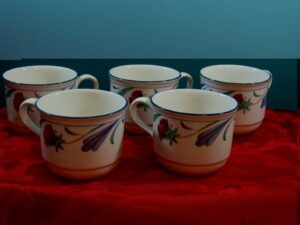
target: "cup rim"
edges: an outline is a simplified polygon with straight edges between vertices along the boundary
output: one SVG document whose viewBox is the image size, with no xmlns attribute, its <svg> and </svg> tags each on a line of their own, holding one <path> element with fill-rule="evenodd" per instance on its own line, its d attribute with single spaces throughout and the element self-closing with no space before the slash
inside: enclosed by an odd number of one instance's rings
<svg viewBox="0 0 300 225">
<path fill-rule="evenodd" d="M 153 106 L 165 112 L 173 113 L 175 114 L 189 116 L 216 116 L 228 114 L 236 111 L 238 107 L 238 103 L 237 102 L 233 97 L 217 92 L 205 90 L 193 89 L 177 89 L 173 90 L 170 90 L 156 93 L 150 97 L 150 101 Z M 187 92 L 189 91 L 201 93 L 209 93 L 214 95 L 218 95 L 229 99 L 234 101 L 235 103 L 235 107 L 229 110 L 217 113 L 194 113 L 180 112 L 173 110 L 167 109 L 155 103 L 153 99 L 156 95 L 162 94 L 168 92 Z"/>
<path fill-rule="evenodd" d="M 108 117 L 115 115 L 123 111 L 127 108 L 128 104 L 128 101 L 122 96 L 109 91 L 93 89 L 72 89 L 68 90 L 63 90 L 50 93 L 39 98 L 37 100 L 35 104 L 35 106 L 38 110 L 39 112 L 44 114 L 48 116 L 62 119 L 67 118 L 65 119 L 83 120 Z M 123 99 L 125 104 L 120 108 L 119 109 L 112 112 L 100 115 L 90 116 L 65 116 L 47 112 L 39 107 L 38 104 L 39 102 L 48 96 L 53 95 L 57 95 L 62 93 L 63 94 L 67 92 L 85 92 L 104 93 L 109 94 Z"/>
<path fill-rule="evenodd" d="M 212 65 L 204 67 L 200 70 L 200 77 L 202 77 L 213 82 L 223 84 L 240 85 L 245 86 L 262 84 L 267 83 L 269 83 L 272 78 L 272 77 L 271 73 L 270 73 L 265 70 L 260 69 L 255 67 L 248 66 L 235 64 L 219 64 L 215 65 Z M 264 72 L 269 75 L 268 79 L 258 82 L 247 82 L 243 83 L 237 82 L 228 82 L 215 79 L 210 78 L 204 75 L 204 70 L 209 69 L 207 68 L 212 68 L 215 67 L 228 67 L 243 68 L 252 69 Z"/>
<path fill-rule="evenodd" d="M 126 64 L 128 65 L 123 65 L 114 67 L 109 70 L 109 77 L 116 80 L 121 81 L 128 82 L 139 83 L 154 84 L 167 82 L 174 81 L 180 78 L 181 74 L 179 71 L 170 67 L 158 65 L 150 64 Z M 171 79 L 160 80 L 154 81 L 146 81 L 138 80 L 126 79 L 118 77 L 114 75 L 113 75 L 112 71 L 115 69 L 130 68 L 130 67 L 134 68 L 145 67 L 152 67 L 164 69 L 173 71 L 177 73 L 177 76 Z"/>
<path fill-rule="evenodd" d="M 61 84 L 67 83 L 76 79 L 78 74 L 77 73 L 76 71 L 70 68 L 61 66 L 51 65 L 31 65 L 29 66 L 25 66 L 13 68 L 8 70 L 3 73 L 3 77 L 4 81 L 14 84 L 18 85 L 27 86 L 36 86 L 34 87 L 41 86 L 45 86 Z M 9 76 L 9 73 L 16 72 L 14 71 L 25 69 L 33 69 L 35 68 L 46 68 L 57 69 L 57 68 L 66 70 L 74 74 L 74 77 L 70 79 L 60 82 L 56 82 L 44 84 L 33 84 L 20 82 L 16 82 L 9 79 L 7 76 Z"/>
</svg>

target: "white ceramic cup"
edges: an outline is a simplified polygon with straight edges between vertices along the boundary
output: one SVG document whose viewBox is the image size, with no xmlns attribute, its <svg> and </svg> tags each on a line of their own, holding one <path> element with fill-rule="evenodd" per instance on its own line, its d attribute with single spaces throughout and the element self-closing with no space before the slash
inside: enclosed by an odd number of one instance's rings
<svg viewBox="0 0 300 225">
<path fill-rule="evenodd" d="M 151 98 L 143 97 L 137 99 L 131 104 L 130 111 L 133 120 L 153 137 L 154 149 L 155 154 L 159 162 L 164 166 L 170 170 L 177 173 L 191 175 L 198 175 L 210 173 L 215 171 L 222 167 L 227 161 L 231 152 L 234 124 L 234 118 L 237 108 L 237 102 L 231 97 L 220 93 L 208 91 L 191 89 L 176 89 L 155 94 Z M 139 115 L 137 110 L 140 103 L 145 104 L 154 111 L 154 122 L 152 127 L 148 126 Z"/>
<path fill-rule="evenodd" d="M 241 65 L 214 65 L 203 68 L 200 72 L 201 80 L 203 90 L 209 90 L 223 93 L 234 97 L 238 103 L 238 108 L 234 132 L 238 134 L 248 133 L 254 131 L 262 124 L 265 113 L 267 93 L 272 83 L 272 76 L 269 71 Z"/>
<path fill-rule="evenodd" d="M 149 97 L 158 92 L 169 90 L 177 88 L 180 79 L 185 78 L 187 82 L 187 88 L 192 88 L 193 84 L 192 76 L 184 72 L 180 72 L 174 69 L 168 67 L 153 65 L 125 65 L 113 68 L 109 71 L 110 83 L 110 90 L 123 96 L 128 100 L 130 104 L 137 98 L 142 96 Z M 126 113 L 126 124 L 125 129 L 127 133 L 137 134 L 140 133 L 146 133 L 136 125 L 132 119 L 128 110 Z M 147 105 L 141 103 L 138 106 L 138 113 L 143 119 L 147 124 L 152 125 L 153 121 L 152 118 L 152 114 Z"/>
<path fill-rule="evenodd" d="M 46 162 L 49 169 L 58 175 L 72 179 L 88 179 L 97 177 L 105 174 L 111 171 L 118 163 L 121 153 L 121 145 L 123 140 L 125 111 L 128 105 L 126 99 L 119 95 L 107 91 L 88 89 L 74 89 L 51 93 L 38 99 L 34 98 L 27 99 L 21 104 L 19 113 L 21 118 L 26 125 L 40 137 L 42 155 Z M 27 109 L 35 105 L 41 117 L 40 126 L 36 125 L 29 116 Z"/>
<path fill-rule="evenodd" d="M 26 127 L 21 120 L 18 113 L 20 104 L 26 99 L 34 97 L 37 98 L 52 92 L 62 90 L 77 88 L 83 80 L 90 80 L 93 84 L 94 88 L 98 90 L 99 86 L 97 79 L 94 76 L 86 74 L 77 77 L 77 72 L 68 68 L 56 66 L 39 65 L 37 66 L 29 66 L 16 68 L 9 70 L 3 74 L 5 85 L 6 102 L 8 119 L 12 128 L 17 132 L 22 134 L 31 133 Z M 37 110 L 33 107 L 28 109 L 31 118 L 38 124 L 39 120 Z"/>
</svg>

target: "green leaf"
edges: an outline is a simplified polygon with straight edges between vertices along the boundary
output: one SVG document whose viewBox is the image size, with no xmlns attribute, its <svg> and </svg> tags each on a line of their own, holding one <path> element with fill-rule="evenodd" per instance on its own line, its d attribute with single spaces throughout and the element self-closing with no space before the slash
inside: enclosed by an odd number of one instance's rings
<svg viewBox="0 0 300 225">
<path fill-rule="evenodd" d="M 154 116 L 154 121 L 155 121 L 162 115 L 159 113 L 155 113 Z"/>
<path fill-rule="evenodd" d="M 149 107 L 147 104 L 143 103 L 139 103 L 137 106 L 137 108 L 143 108 L 144 112 L 146 112 Z"/>
<path fill-rule="evenodd" d="M 223 135 L 223 140 L 226 141 L 227 130 L 228 130 L 230 123 L 231 125 L 231 120 L 226 127 L 224 132 Z"/>
<path fill-rule="evenodd" d="M 257 97 L 261 97 L 261 94 L 256 93 L 256 91 L 253 91 L 253 93 L 254 97 L 259 98 Z"/>
<path fill-rule="evenodd" d="M 125 87 L 127 88 L 122 88 L 117 91 L 117 95 L 118 94 L 123 96 L 131 90 L 134 88 L 132 87 Z"/>
<path fill-rule="evenodd" d="M 117 128 L 119 124 L 119 122 L 118 122 L 113 131 L 110 139 L 110 143 L 113 144 L 114 144 L 114 136 Z"/>
<path fill-rule="evenodd" d="M 13 93 L 14 91 L 15 93 L 16 89 L 11 89 L 7 88 L 6 91 L 6 97 L 11 97 L 11 96 Z"/>
<path fill-rule="evenodd" d="M 33 113 L 34 111 L 33 106 L 29 106 L 27 109 L 27 111 L 28 115 L 29 113 Z"/>
<path fill-rule="evenodd" d="M 186 130 L 195 130 L 193 129 L 188 126 L 182 121 L 181 120 L 180 125 Z"/>
<path fill-rule="evenodd" d="M 229 95 L 235 92 L 233 91 L 225 91 L 227 92 L 223 92 L 223 94 Z"/>
<path fill-rule="evenodd" d="M 74 132 L 71 130 L 66 126 L 65 127 L 66 134 L 67 133 L 70 135 L 72 135 L 75 136 L 80 134 Z"/>
</svg>

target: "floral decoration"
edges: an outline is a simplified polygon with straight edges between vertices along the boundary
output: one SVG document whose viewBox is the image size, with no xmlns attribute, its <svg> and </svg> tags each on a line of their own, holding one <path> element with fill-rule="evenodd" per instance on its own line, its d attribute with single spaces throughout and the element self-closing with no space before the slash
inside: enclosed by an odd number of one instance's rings
<svg viewBox="0 0 300 225">
<path fill-rule="evenodd" d="M 181 136 L 178 133 L 178 128 L 172 128 L 171 124 L 170 126 L 167 119 L 161 119 L 158 126 L 158 132 L 160 140 L 166 139 L 167 140 L 168 140 L 170 145 L 172 146 L 173 143 L 178 143 L 177 138 Z"/>
<path fill-rule="evenodd" d="M 130 105 L 136 98 L 142 97 L 144 96 L 142 91 L 140 90 L 136 90 L 132 92 L 130 98 L 129 96 L 129 101 Z M 137 108 L 141 108 L 146 112 L 148 108 L 149 108 L 147 104 L 143 103 L 139 103 L 137 106 Z"/>
<path fill-rule="evenodd" d="M 142 90 L 134 90 L 129 97 L 128 100 L 130 104 L 137 98 L 145 96 Z M 120 95 L 124 96 L 129 92 L 135 88 L 131 87 L 118 87 L 114 85 L 113 88 L 119 91 L 115 92 Z M 147 104 L 143 103 L 139 103 L 137 106 L 137 108 L 141 108 L 146 112 L 148 108 L 149 108 Z"/>
<path fill-rule="evenodd" d="M 121 120 L 117 120 L 112 122 L 94 127 L 88 131 L 82 134 L 72 131 L 70 127 L 66 126 L 64 127 L 65 133 L 60 133 L 54 129 L 52 125 L 48 124 L 45 125 L 43 132 L 44 141 L 46 146 L 51 147 L 55 147 L 55 151 L 63 150 L 65 145 L 71 144 L 83 140 L 81 149 L 83 152 L 87 152 L 91 150 L 93 151 L 97 151 L 106 139 L 111 132 L 110 140 L 110 144 L 114 144 L 114 136 L 117 128 Z M 70 136 L 75 137 L 74 139 L 66 142 L 63 135 L 66 135 Z M 41 124 L 45 122 L 44 119 Z"/>
<path fill-rule="evenodd" d="M 244 97 L 243 94 L 239 93 L 240 94 L 236 94 L 232 96 L 238 103 L 238 110 L 242 110 L 244 114 L 248 111 L 250 110 L 250 106 L 252 105 L 251 100 L 251 98 Z"/>
<path fill-rule="evenodd" d="M 225 121 L 220 123 L 215 126 L 212 127 L 201 133 L 197 136 L 196 146 L 200 146 L 199 147 L 204 145 L 206 146 L 210 146 L 216 139 L 219 135 L 223 129 L 228 123 L 228 120 Z M 225 138 L 226 140 L 226 136 L 227 128 L 229 127 L 227 127 L 224 133 L 225 133 Z M 223 135 L 223 139 L 224 141 L 224 137 Z"/>
<path fill-rule="evenodd" d="M 55 148 L 58 153 L 59 149 L 64 150 L 63 145 L 65 142 L 65 140 L 63 140 L 63 135 L 61 134 L 59 134 L 54 130 L 52 125 L 48 124 L 46 124 L 44 129 L 43 133 L 45 144 L 47 147 L 51 146 L 55 147 Z"/>
<path fill-rule="evenodd" d="M 178 139 L 183 139 L 191 137 L 196 136 L 195 144 L 198 148 L 204 145 L 209 146 L 214 143 L 216 139 L 220 134 L 223 130 L 223 138 L 222 136 L 223 141 L 226 141 L 227 132 L 228 128 L 231 123 L 232 119 L 230 119 L 223 121 L 214 121 L 199 129 L 195 129 L 190 127 L 187 125 L 182 121 L 180 122 L 181 128 L 182 128 L 188 132 L 190 133 L 183 135 L 179 133 L 179 128 L 176 128 L 171 125 L 167 119 L 164 118 L 159 121 L 158 127 L 157 125 L 158 136 L 161 141 L 165 140 L 169 141 L 170 146 L 172 146 L 174 142 L 176 144 L 178 143 Z"/>
<path fill-rule="evenodd" d="M 262 100 L 260 107 L 263 108 L 265 108 L 267 104 L 267 96 L 265 95 Z"/>
<path fill-rule="evenodd" d="M 129 103 L 132 103 L 136 98 L 143 97 L 143 92 L 140 90 L 136 90 L 132 92 L 130 97 L 129 98 Z"/>
<path fill-rule="evenodd" d="M 267 93 L 268 89 L 265 90 L 264 93 L 261 94 L 257 93 L 257 90 L 253 91 L 253 96 L 254 98 L 244 96 L 242 93 L 238 93 L 234 94 L 236 92 L 232 90 L 221 91 L 223 90 L 217 89 L 213 89 L 208 86 L 205 85 L 201 88 L 205 90 L 206 90 L 222 92 L 224 94 L 232 96 L 238 103 L 238 111 L 242 111 L 244 114 L 251 110 L 251 107 L 261 102 L 260 108 L 262 108 L 266 107 L 267 99 Z M 254 102 L 253 99 L 256 99 Z"/>
<path fill-rule="evenodd" d="M 105 127 L 104 128 L 99 130 L 92 135 L 88 137 L 83 140 L 82 151 L 87 152 L 90 150 L 95 151 L 99 149 L 99 148 L 106 138 L 111 130 L 115 125 L 117 121 L 114 121 L 114 122 Z"/>
</svg>

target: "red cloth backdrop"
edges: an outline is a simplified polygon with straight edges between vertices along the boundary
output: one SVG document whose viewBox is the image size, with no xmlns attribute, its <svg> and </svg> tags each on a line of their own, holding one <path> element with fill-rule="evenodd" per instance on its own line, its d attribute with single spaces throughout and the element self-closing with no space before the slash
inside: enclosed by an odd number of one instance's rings
<svg viewBox="0 0 300 225">
<path fill-rule="evenodd" d="M 11 224 L 62 224 L 66 225 L 75 224 L 138 224 L 148 225 L 159 224 L 248 225 L 287 225 L 296 224 L 297 212 L 297 189 L 300 183 L 296 177 L 297 153 L 297 122 L 299 126 L 299 115 L 292 112 L 267 110 L 265 121 L 260 129 L 253 133 L 248 135 L 234 137 L 232 154 L 227 164 L 217 173 L 212 175 L 199 177 L 186 177 L 171 173 L 161 167 L 154 158 L 152 151 L 152 142 L 150 136 L 125 136 L 123 146 L 123 153 L 121 162 L 115 170 L 106 176 L 90 181 L 79 182 L 65 180 L 50 173 L 43 162 L 40 152 L 40 146 L 38 137 L 16 135 L 9 127 L 6 118 L 6 109 L 0 109 L 0 225 Z"/>
</svg>

